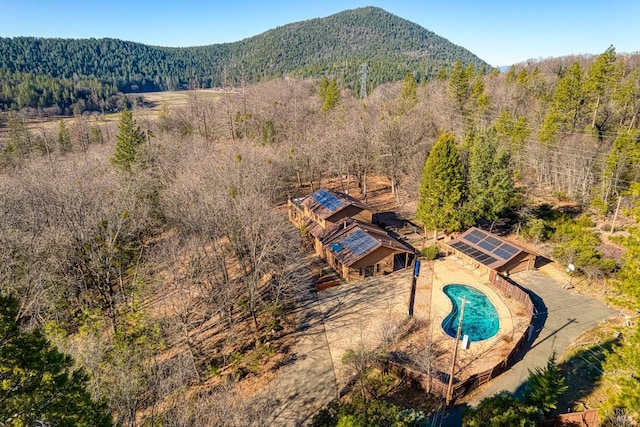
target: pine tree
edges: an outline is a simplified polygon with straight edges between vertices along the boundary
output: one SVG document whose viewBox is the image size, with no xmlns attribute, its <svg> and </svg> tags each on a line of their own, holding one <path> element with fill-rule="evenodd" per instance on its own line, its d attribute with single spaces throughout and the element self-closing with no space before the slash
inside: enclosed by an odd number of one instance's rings
<svg viewBox="0 0 640 427">
<path fill-rule="evenodd" d="M 637 182 L 632 184 L 629 193 L 633 207 L 629 212 L 636 222 L 636 225 L 627 229 L 629 234 L 623 241 L 623 246 L 625 250 L 623 261 L 618 276 L 619 281 L 618 286 L 624 295 L 624 302 L 634 310 L 640 310 L 640 288 L 638 285 L 638 273 L 640 270 L 640 225 L 640 192 L 640 183 Z"/>
<path fill-rule="evenodd" d="M 462 64 L 459 60 L 455 62 L 454 67 L 451 73 L 449 83 L 449 87 L 451 95 L 455 102 L 456 106 L 460 111 L 464 111 L 464 106 L 469 96 L 469 76 L 463 68 Z"/>
<path fill-rule="evenodd" d="M 607 207 L 613 196 L 619 195 L 626 187 L 621 185 L 623 181 L 636 181 L 640 176 L 640 143 L 638 140 L 638 131 L 634 129 L 621 131 L 613 142 L 613 146 L 610 152 L 606 156 L 603 170 L 601 174 L 602 192 L 601 199 Z"/>
<path fill-rule="evenodd" d="M 325 91 L 324 95 L 322 108 L 323 112 L 327 112 L 333 109 L 337 104 L 340 98 L 340 90 L 335 79 L 332 79 L 328 84 Z"/>
<path fill-rule="evenodd" d="M 59 123 L 57 140 L 60 152 L 64 154 L 70 152 L 72 148 L 71 143 L 71 138 L 69 130 L 66 125 L 64 120 L 60 118 Z"/>
<path fill-rule="evenodd" d="M 566 391 L 568 387 L 565 383 L 565 379 L 555 360 L 556 356 L 554 352 L 548 359 L 546 367 L 542 368 L 538 366 L 534 371 L 529 370 L 529 376 L 524 397 L 526 403 L 535 406 L 547 414 L 557 408 L 558 398 Z"/>
<path fill-rule="evenodd" d="M 501 391 L 495 395 L 482 399 L 477 407 L 472 408 L 465 412 L 462 425 L 465 427 L 511 427 L 515 426 L 526 427 L 533 427 L 538 426 L 543 419 L 543 415 L 539 409 L 534 406 L 524 404 L 507 391 Z"/>
<path fill-rule="evenodd" d="M 121 114 L 118 127 L 119 131 L 116 140 L 115 154 L 111 159 L 111 163 L 119 170 L 130 173 L 132 172 L 133 165 L 137 158 L 139 150 L 145 139 L 144 133 L 141 130 L 134 122 L 132 112 L 125 108 Z"/>
<path fill-rule="evenodd" d="M 601 408 L 602 415 L 606 415 L 617 409 L 624 409 L 637 419 L 640 415 L 640 323 L 636 322 L 635 330 L 608 354 L 603 364 L 605 389 L 607 397 Z M 637 225 L 628 229 L 630 235 L 622 242 L 625 249 L 624 260 L 618 276 L 619 280 L 618 288 L 623 292 L 623 300 L 633 309 L 637 311 L 640 307 L 640 290 L 638 286 L 638 271 L 640 271 L 640 229 Z M 632 183 L 630 191 L 630 196 L 632 200 L 632 207 L 628 213 L 640 224 L 640 183 Z"/>
<path fill-rule="evenodd" d="M 324 75 L 323 75 L 320 80 L 318 94 L 320 99 L 324 104 L 324 100 L 329 82 L 328 78 Z"/>
<path fill-rule="evenodd" d="M 14 298 L 0 295 L 0 425 L 15 426 L 45 425 L 58 426 L 109 426 L 113 423 L 104 405 L 94 402 L 87 390 L 88 376 L 82 371 L 73 369 L 73 360 L 69 356 L 62 354 L 37 330 L 30 332 L 21 331 L 16 322 L 18 311 L 18 301 Z"/>
<path fill-rule="evenodd" d="M 584 74 L 582 68 L 578 62 L 574 62 L 568 69 L 565 75 L 560 79 L 553 92 L 551 102 L 550 108 L 543 122 L 539 136 L 539 140 L 544 143 L 549 144 L 554 142 L 559 133 L 563 132 L 567 133 L 575 131 L 579 124 L 584 104 L 584 95 L 583 86 Z"/>
<path fill-rule="evenodd" d="M 602 133 L 601 127 L 609 118 L 609 114 L 604 114 L 604 117 L 598 117 L 598 113 L 606 108 L 607 100 L 616 87 L 616 79 L 622 76 L 616 76 L 616 55 L 614 46 L 610 46 L 605 52 L 598 57 L 596 61 L 592 63 L 588 69 L 583 89 L 584 89 L 585 97 L 589 105 L 593 110 L 592 127 L 599 127 Z"/>
<path fill-rule="evenodd" d="M 409 109 L 416 105 L 417 101 L 417 83 L 412 73 L 407 73 L 406 77 L 402 83 L 401 90 L 400 98 L 402 103 L 405 104 L 407 109 Z"/>
<path fill-rule="evenodd" d="M 454 231 L 460 228 L 460 216 L 459 212 L 462 200 L 463 181 L 463 170 L 457 146 L 456 146 L 453 134 L 445 132 L 441 134 L 432 149 L 424 165 L 418 205 L 416 214 L 416 218 L 423 223 L 425 230 L 434 230 L 434 239 L 437 238 L 437 231 L 444 229 L 448 231 Z"/>
<path fill-rule="evenodd" d="M 472 224 L 479 219 L 484 218 L 494 221 L 498 219 L 498 215 L 508 207 L 513 197 L 514 191 L 514 184 L 511 172 L 509 154 L 505 151 L 497 152 L 497 143 L 495 131 L 476 135 L 471 144 L 468 168 L 468 195 L 467 208 Z"/>
</svg>

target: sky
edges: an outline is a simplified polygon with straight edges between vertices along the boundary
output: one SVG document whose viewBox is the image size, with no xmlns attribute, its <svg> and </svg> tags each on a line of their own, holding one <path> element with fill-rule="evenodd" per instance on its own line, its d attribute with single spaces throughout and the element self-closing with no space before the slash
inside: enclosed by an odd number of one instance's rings
<svg viewBox="0 0 640 427">
<path fill-rule="evenodd" d="M 410 0 L 361 1 L 355 0 L 247 0 L 239 1 L 223 0 L 114 0 L 106 1 L 84 0 L 0 0 L 0 37 L 27 36 L 69 38 L 100 38 L 107 37 L 159 46 L 186 47 L 238 41 L 289 23 L 328 16 L 344 10 L 368 6 L 375 6 L 415 23 L 469 50 L 493 66 L 505 66 L 531 59 L 540 59 L 576 54 L 600 54 L 613 44 L 618 53 L 640 52 L 640 2 L 636 0 L 536 0 L 532 1 Z"/>
</svg>

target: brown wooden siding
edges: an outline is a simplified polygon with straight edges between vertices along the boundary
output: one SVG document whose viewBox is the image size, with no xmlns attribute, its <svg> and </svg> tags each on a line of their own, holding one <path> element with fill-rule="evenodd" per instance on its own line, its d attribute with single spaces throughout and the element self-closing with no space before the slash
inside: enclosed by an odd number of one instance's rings
<svg viewBox="0 0 640 427">
<path fill-rule="evenodd" d="M 395 253 L 392 249 L 385 247 L 379 247 L 369 254 L 361 259 L 354 263 L 351 267 L 357 269 L 376 264 L 381 263 L 390 263 L 392 271 L 393 267 L 393 257 Z M 390 257 L 390 261 L 388 260 Z"/>
<path fill-rule="evenodd" d="M 536 255 L 527 253 L 522 253 L 515 257 L 497 271 L 504 272 L 510 274 L 533 269 L 535 262 Z"/>
</svg>

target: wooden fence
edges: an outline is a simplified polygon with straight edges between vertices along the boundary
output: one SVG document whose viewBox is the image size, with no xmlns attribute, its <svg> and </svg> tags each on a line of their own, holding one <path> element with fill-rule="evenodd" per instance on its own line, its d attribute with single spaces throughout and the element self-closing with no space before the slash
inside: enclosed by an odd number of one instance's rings
<svg viewBox="0 0 640 427">
<path fill-rule="evenodd" d="M 544 427 L 572 427 L 576 426 L 583 427 L 598 427 L 600 423 L 597 411 L 592 409 L 581 412 L 568 413 L 562 414 L 551 420 L 546 421 L 541 425 Z"/>
<path fill-rule="evenodd" d="M 496 291 L 523 304 L 530 323 L 508 355 L 491 369 L 472 375 L 464 381 L 457 382 L 454 377 L 453 392 L 453 399 L 463 396 L 472 390 L 496 377 L 507 370 L 513 364 L 527 342 L 532 326 L 534 310 L 534 305 L 528 293 L 513 281 L 498 275 L 491 271 L 490 276 L 490 282 Z M 403 378 L 410 383 L 443 398 L 447 398 L 448 374 L 440 372 L 434 372 L 431 376 L 408 367 L 403 363 L 389 359 L 389 370 L 398 376 Z"/>
</svg>

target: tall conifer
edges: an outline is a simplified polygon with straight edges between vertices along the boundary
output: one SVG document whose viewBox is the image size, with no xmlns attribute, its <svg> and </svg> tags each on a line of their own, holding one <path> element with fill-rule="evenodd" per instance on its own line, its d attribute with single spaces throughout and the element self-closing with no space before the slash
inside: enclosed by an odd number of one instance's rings
<svg viewBox="0 0 640 427">
<path fill-rule="evenodd" d="M 126 172 L 132 172 L 133 165 L 137 157 L 140 146 L 144 143 L 145 137 L 140 127 L 135 124 L 131 111 L 125 108 L 121 114 L 118 127 L 119 132 L 116 138 L 116 144 L 114 156 L 111 159 L 111 163 L 120 170 Z"/>
<path fill-rule="evenodd" d="M 463 171 L 458 149 L 455 142 L 453 134 L 445 132 L 441 134 L 432 149 L 426 161 L 423 169 L 419 200 L 416 214 L 416 218 L 423 223 L 425 230 L 433 230 L 435 239 L 438 230 L 454 231 L 460 228 L 460 218 L 459 211 L 461 204 L 464 180 Z"/>
</svg>

